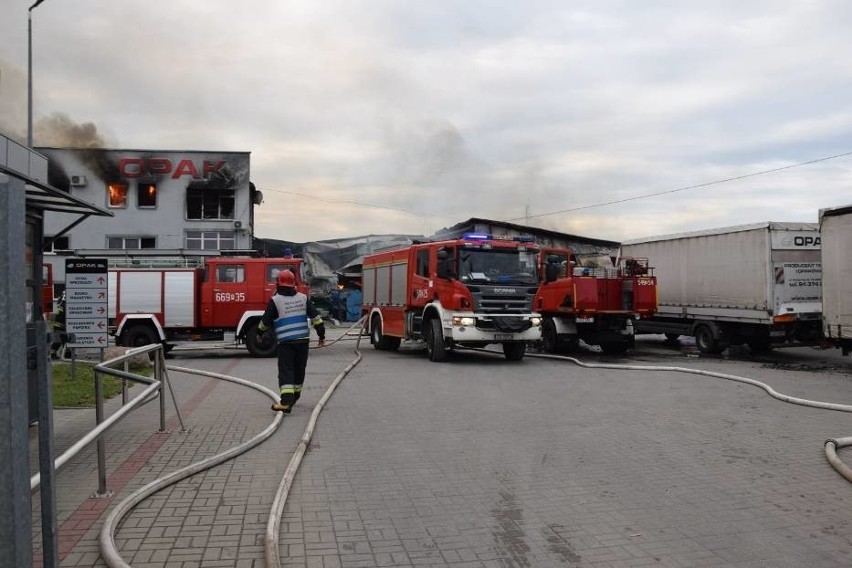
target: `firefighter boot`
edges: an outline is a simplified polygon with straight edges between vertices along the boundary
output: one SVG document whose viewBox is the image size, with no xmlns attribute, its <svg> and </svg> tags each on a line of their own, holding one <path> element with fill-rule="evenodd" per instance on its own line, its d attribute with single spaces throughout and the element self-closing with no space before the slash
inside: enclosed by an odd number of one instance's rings
<svg viewBox="0 0 852 568">
<path fill-rule="evenodd" d="M 290 414 L 292 409 L 292 405 L 283 403 L 276 403 L 271 406 L 272 411 L 279 411 L 285 414 Z"/>
</svg>

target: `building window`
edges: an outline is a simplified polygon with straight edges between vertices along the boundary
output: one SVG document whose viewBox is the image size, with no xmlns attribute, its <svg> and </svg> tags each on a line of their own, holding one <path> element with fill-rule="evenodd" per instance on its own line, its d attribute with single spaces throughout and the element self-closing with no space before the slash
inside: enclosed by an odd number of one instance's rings
<svg viewBox="0 0 852 568">
<path fill-rule="evenodd" d="M 235 264 L 233 265 L 221 265 L 217 267 L 216 282 L 235 283 L 245 282 L 245 270 L 243 265 Z"/>
<path fill-rule="evenodd" d="M 50 237 L 45 238 L 45 241 L 43 247 L 43 252 L 51 252 L 59 250 L 70 250 L 70 241 L 69 236 L 63 236 L 53 239 Z"/>
<path fill-rule="evenodd" d="M 142 208 L 152 208 L 157 206 L 157 185 L 150 183 L 139 183 L 137 190 L 137 207 Z"/>
<path fill-rule="evenodd" d="M 234 231 L 187 231 L 185 238 L 185 248 L 199 250 L 226 250 L 235 248 L 235 237 Z"/>
<path fill-rule="evenodd" d="M 187 219 L 234 219 L 235 189 L 221 189 L 208 187 L 200 188 L 188 187 L 186 195 Z"/>
<path fill-rule="evenodd" d="M 156 237 L 121 237 L 111 236 L 107 238 L 107 248 L 110 249 L 134 250 L 143 249 L 151 249 L 156 248 Z"/>
<path fill-rule="evenodd" d="M 108 206 L 115 208 L 123 208 L 127 207 L 127 193 L 128 189 L 126 184 L 110 183 L 108 186 Z"/>
</svg>

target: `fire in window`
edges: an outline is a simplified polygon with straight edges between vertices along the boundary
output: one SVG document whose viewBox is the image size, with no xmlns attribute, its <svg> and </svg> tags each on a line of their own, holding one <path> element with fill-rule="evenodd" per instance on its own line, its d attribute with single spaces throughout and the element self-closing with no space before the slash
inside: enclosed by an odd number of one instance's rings
<svg viewBox="0 0 852 568">
<path fill-rule="evenodd" d="M 155 184 L 147 183 L 139 183 L 137 190 L 137 207 L 156 207 L 157 203 L 157 188 Z"/>
<path fill-rule="evenodd" d="M 118 183 L 110 183 L 108 186 L 108 205 L 111 207 L 127 207 L 127 185 Z"/>
</svg>

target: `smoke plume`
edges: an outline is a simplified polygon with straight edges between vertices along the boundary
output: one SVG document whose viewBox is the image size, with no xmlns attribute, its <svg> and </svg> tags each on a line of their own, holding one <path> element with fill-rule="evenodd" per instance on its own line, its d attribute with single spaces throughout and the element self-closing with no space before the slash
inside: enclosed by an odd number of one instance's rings
<svg viewBox="0 0 852 568">
<path fill-rule="evenodd" d="M 34 127 L 33 140 L 36 147 L 77 148 L 102 148 L 106 146 L 105 140 L 102 135 L 98 133 L 97 127 L 91 122 L 79 124 L 75 122 L 66 114 L 58 112 L 49 116 L 39 119 Z"/>
</svg>

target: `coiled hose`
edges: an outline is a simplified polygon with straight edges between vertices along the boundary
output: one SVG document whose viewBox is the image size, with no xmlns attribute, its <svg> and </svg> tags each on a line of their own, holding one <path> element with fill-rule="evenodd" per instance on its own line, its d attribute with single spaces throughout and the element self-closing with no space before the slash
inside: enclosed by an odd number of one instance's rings
<svg viewBox="0 0 852 568">
<path fill-rule="evenodd" d="M 848 405 L 808 400 L 779 393 L 767 384 L 753 379 L 728 374 L 676 366 L 638 365 L 627 365 L 603 363 L 587 363 L 572 357 L 554 355 L 529 353 L 528 356 L 558 360 L 566 360 L 586 368 L 601 368 L 623 370 L 680 372 L 714 377 L 732 381 L 740 382 L 761 388 L 772 397 L 783 402 L 809 407 L 852 413 L 852 405 Z M 852 470 L 837 457 L 836 449 L 852 446 L 852 437 L 843 437 L 825 440 L 824 449 L 827 460 L 834 469 L 847 480 L 852 482 Z"/>
<path fill-rule="evenodd" d="M 99 539 L 101 554 L 106 564 L 111 568 L 131 568 L 118 552 L 115 543 L 115 532 L 122 519 L 137 505 L 155 493 L 186 478 L 211 468 L 246 452 L 271 436 L 278 428 L 283 420 L 283 414 L 277 412 L 275 418 L 269 426 L 251 439 L 221 453 L 187 466 L 151 482 L 134 492 L 113 508 L 102 526 Z M 361 333 L 359 329 L 358 341 L 355 350 L 357 356 L 336 378 L 315 408 L 298 448 L 287 469 L 275 497 L 267 529 L 266 540 L 267 566 L 281 566 L 276 553 L 272 562 L 269 557 L 270 549 L 277 553 L 278 527 L 288 491 L 311 437 L 320 411 L 340 382 L 360 361 L 362 357 L 359 350 Z M 279 395 L 267 387 L 236 377 L 189 368 L 173 366 L 167 366 L 168 370 L 220 379 L 252 388 L 270 397 L 274 402 L 278 402 Z M 346 331 L 344 336 L 357 327 L 363 328 L 366 318 L 362 318 Z M 337 342 L 340 337 L 323 346 L 328 347 Z"/>
</svg>

